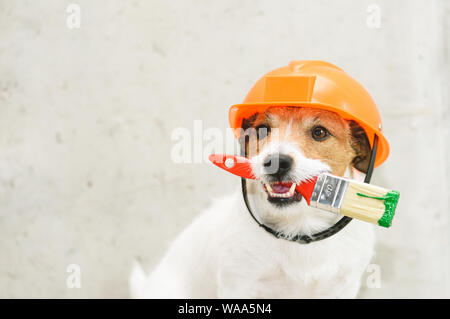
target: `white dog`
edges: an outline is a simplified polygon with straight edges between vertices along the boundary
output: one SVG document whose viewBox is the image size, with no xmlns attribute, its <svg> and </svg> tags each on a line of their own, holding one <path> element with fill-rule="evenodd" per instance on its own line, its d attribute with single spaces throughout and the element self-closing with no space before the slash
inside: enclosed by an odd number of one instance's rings
<svg viewBox="0 0 450 319">
<path fill-rule="evenodd" d="M 302 244 L 284 239 L 278 239 L 258 226 L 247 211 L 241 193 L 239 189 L 233 194 L 216 202 L 179 235 L 159 265 L 147 276 L 138 264 L 134 266 L 130 279 L 131 296 L 135 298 L 355 298 L 360 287 L 361 278 L 372 256 L 375 240 L 372 226 L 368 223 L 355 220 L 338 233 L 326 239 L 306 244 Z M 307 108 L 273 107 L 264 113 L 256 114 L 244 122 L 243 129 L 255 128 L 258 143 L 250 143 L 244 146 L 252 163 L 253 172 L 258 180 L 247 181 L 249 201 L 255 217 L 262 223 L 287 236 L 302 234 L 311 235 L 328 228 L 338 221 L 341 216 L 311 208 L 295 189 L 295 185 L 310 177 L 326 172 L 361 180 L 368 165 L 370 146 L 364 131 L 353 121 L 346 121 L 333 112 Z"/>
</svg>

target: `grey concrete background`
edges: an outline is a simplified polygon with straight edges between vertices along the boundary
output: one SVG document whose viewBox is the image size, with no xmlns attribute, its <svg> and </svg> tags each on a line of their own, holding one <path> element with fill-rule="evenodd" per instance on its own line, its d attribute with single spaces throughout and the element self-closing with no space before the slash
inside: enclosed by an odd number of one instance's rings
<svg viewBox="0 0 450 319">
<path fill-rule="evenodd" d="M 170 158 L 172 130 L 178 127 L 192 128 L 194 119 L 202 119 L 204 127 L 226 128 L 228 106 L 241 101 L 255 80 L 265 72 L 296 59 L 323 59 L 337 64 L 365 85 L 379 105 L 386 135 L 391 144 L 391 155 L 386 163 L 375 172 L 374 183 L 401 190 L 401 200 L 394 226 L 390 229 L 377 229 L 378 243 L 374 263 L 380 266 L 382 283 L 380 289 L 370 289 L 363 285 L 360 297 L 450 297 L 449 254 L 449 123 L 449 1 L 349 1 L 211 1 L 201 0 L 179 1 L 77 1 L 81 8 L 81 29 L 66 28 L 66 8 L 70 1 L 2 1 L 0 5 L 0 297 L 128 297 L 127 280 L 132 260 L 136 257 L 149 267 L 156 263 L 172 240 L 213 198 L 234 190 L 237 180 L 205 164 L 174 164 Z M 68 289 L 66 285 L 68 264 L 78 264 L 81 268 L 81 288 Z M 367 7 L 374 2 L 381 10 L 381 25 L 377 30 L 367 27 Z"/>
</svg>

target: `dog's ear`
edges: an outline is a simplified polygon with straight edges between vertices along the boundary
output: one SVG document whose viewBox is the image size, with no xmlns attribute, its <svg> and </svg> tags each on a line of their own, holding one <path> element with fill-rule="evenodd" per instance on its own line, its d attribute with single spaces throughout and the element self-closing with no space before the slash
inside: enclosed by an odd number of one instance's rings
<svg viewBox="0 0 450 319">
<path fill-rule="evenodd" d="M 253 126 L 257 118 L 258 114 L 259 113 L 256 113 L 251 116 L 245 119 L 245 117 L 242 121 L 242 123 L 241 127 L 244 131 Z"/>
<path fill-rule="evenodd" d="M 248 118 L 247 119 L 243 119 L 241 127 L 242 129 L 242 133 L 244 133 L 240 135 L 239 140 L 241 152 L 242 154 L 246 144 L 245 142 L 246 138 L 248 141 L 249 137 L 249 133 L 248 129 L 253 127 L 254 124 L 257 118 L 258 114 L 256 114 L 258 113 L 254 114 Z"/>
<path fill-rule="evenodd" d="M 371 150 L 370 144 L 366 134 L 363 128 L 358 124 L 354 120 L 349 121 L 349 126 L 352 137 L 352 147 L 355 151 L 356 155 L 353 160 L 352 163 L 355 168 L 364 173 L 367 173 L 370 158 Z"/>
</svg>

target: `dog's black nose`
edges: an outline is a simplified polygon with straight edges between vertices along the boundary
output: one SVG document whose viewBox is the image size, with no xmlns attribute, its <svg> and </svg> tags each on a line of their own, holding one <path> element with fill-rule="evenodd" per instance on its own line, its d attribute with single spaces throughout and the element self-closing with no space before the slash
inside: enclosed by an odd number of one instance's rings
<svg viewBox="0 0 450 319">
<path fill-rule="evenodd" d="M 280 178 L 288 173 L 292 167 L 293 161 L 292 157 L 284 154 L 271 154 L 266 157 L 263 164 L 265 168 L 266 173 L 275 177 Z"/>
</svg>

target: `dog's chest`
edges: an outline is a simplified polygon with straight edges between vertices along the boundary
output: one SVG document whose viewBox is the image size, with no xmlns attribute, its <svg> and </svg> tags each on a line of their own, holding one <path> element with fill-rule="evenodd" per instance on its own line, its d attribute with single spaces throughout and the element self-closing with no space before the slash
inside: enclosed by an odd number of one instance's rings
<svg viewBox="0 0 450 319">
<path fill-rule="evenodd" d="M 238 249 L 234 249 L 233 253 L 228 256 L 228 262 L 221 265 L 227 269 L 223 269 L 227 275 L 223 281 L 228 289 L 242 290 L 244 296 L 254 298 L 326 298 L 338 296 L 348 280 L 355 272 L 355 264 L 359 264 L 357 255 L 347 256 L 345 251 L 336 251 L 335 247 L 323 248 L 306 247 L 293 245 L 295 249 L 280 249 L 264 246 L 268 249 L 258 249 L 254 246 L 252 250 L 248 250 L 242 246 Z M 233 260 L 240 263 L 229 262 Z"/>
<path fill-rule="evenodd" d="M 277 260 L 268 263 L 259 269 L 258 275 L 254 277 L 255 293 L 255 297 L 260 298 L 316 298 L 334 296 L 339 295 L 340 288 L 345 284 L 346 276 L 346 270 L 350 269 L 350 265 L 347 265 L 344 261 L 335 259 L 331 256 L 324 258 L 326 256 L 310 256 L 306 255 L 300 257 L 296 256 L 282 256 Z"/>
<path fill-rule="evenodd" d="M 334 296 L 339 294 L 339 288 L 345 284 L 345 279 L 342 273 L 337 270 L 326 273 L 322 272 L 294 272 L 290 269 L 288 274 L 285 269 L 279 268 L 275 268 L 261 274 L 254 282 L 255 288 L 255 298 L 316 298 Z"/>
</svg>

